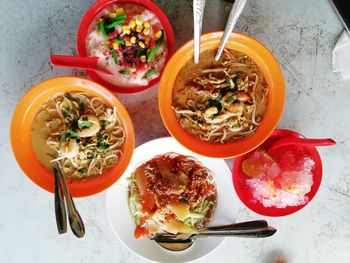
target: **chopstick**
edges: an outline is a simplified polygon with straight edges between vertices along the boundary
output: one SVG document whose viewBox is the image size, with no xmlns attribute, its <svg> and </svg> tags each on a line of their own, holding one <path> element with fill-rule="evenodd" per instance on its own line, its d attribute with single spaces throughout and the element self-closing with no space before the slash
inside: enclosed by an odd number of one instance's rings
<svg viewBox="0 0 350 263">
<path fill-rule="evenodd" d="M 236 0 L 234 3 L 229 16 L 228 20 L 227 20 L 223 36 L 220 43 L 215 59 L 217 61 L 219 60 L 224 49 L 226 43 L 229 37 L 233 30 L 233 29 L 237 22 L 239 17 L 242 12 L 247 0 Z"/>
<path fill-rule="evenodd" d="M 206 0 L 193 0 L 193 8 L 194 28 L 194 63 L 198 65 L 200 53 L 200 40 L 202 29 L 203 16 L 205 4 Z"/>
<path fill-rule="evenodd" d="M 59 172 L 57 168 L 53 168 L 54 172 L 55 190 L 55 196 L 54 200 L 55 208 L 55 213 L 57 228 L 59 234 L 62 234 L 67 232 L 67 221 L 65 203 L 64 198 L 62 194 L 62 191 L 59 176 Z"/>
</svg>

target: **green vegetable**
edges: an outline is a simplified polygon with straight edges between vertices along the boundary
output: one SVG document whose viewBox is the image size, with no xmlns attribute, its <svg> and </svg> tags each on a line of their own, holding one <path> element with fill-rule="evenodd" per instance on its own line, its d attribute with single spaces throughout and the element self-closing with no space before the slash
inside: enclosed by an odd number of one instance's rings
<svg viewBox="0 0 350 263">
<path fill-rule="evenodd" d="M 85 167 L 80 169 L 77 171 L 81 173 L 86 173 L 87 172 L 87 168 Z"/>
<path fill-rule="evenodd" d="M 120 74 L 125 75 L 129 75 L 129 71 L 125 69 L 123 69 L 119 71 Z"/>
<path fill-rule="evenodd" d="M 230 77 L 227 77 L 225 80 L 225 81 L 229 86 L 232 90 L 234 87 L 234 83 Z"/>
<path fill-rule="evenodd" d="M 235 73 L 236 75 L 233 79 L 234 83 L 236 83 L 238 79 L 239 79 L 242 74 L 244 74 L 244 72 L 242 71 L 236 71 Z"/>
<path fill-rule="evenodd" d="M 141 219 L 139 215 L 138 216 L 138 211 L 142 210 L 141 209 L 141 205 L 140 200 L 134 195 L 136 194 L 131 193 L 128 199 L 129 207 L 131 213 L 135 220 L 135 224 L 138 225 L 140 224 L 140 219 Z"/>
<path fill-rule="evenodd" d="M 67 133 L 60 137 L 60 141 L 66 141 L 68 139 L 75 139 L 79 140 L 80 138 L 80 137 L 76 132 L 69 130 Z"/>
<path fill-rule="evenodd" d="M 106 127 L 107 126 L 109 122 L 105 120 L 100 120 L 100 124 L 102 127 Z"/>
<path fill-rule="evenodd" d="M 78 126 L 80 130 L 84 129 L 85 128 L 90 128 L 92 124 L 90 123 L 92 122 L 88 121 L 88 117 L 83 117 L 83 120 L 80 122 L 78 122 Z"/>
<path fill-rule="evenodd" d="M 97 137 L 98 141 L 97 143 L 97 147 L 101 148 L 102 149 L 107 149 L 111 146 L 107 143 L 105 143 L 103 142 L 103 138 L 102 134 L 98 134 Z"/>
<path fill-rule="evenodd" d="M 124 23 L 126 20 L 124 19 L 120 19 L 116 20 L 109 24 L 104 27 L 107 29 L 111 29 L 119 25 Z"/>
<path fill-rule="evenodd" d="M 125 45 L 125 41 L 121 39 L 115 39 L 115 43 Z"/>
<path fill-rule="evenodd" d="M 164 32 L 162 29 L 162 34 L 160 38 L 157 40 L 155 48 L 154 48 L 151 50 L 147 60 L 148 63 L 152 61 L 155 55 L 161 46 L 163 42 L 164 38 Z"/>
<path fill-rule="evenodd" d="M 83 102 L 82 102 L 80 103 L 79 104 L 79 109 L 82 113 L 85 109 L 85 107 Z"/>
<path fill-rule="evenodd" d="M 193 218 L 197 218 L 200 219 L 204 218 L 205 214 L 201 213 L 197 213 L 191 212 L 190 214 L 189 212 L 189 217 Z"/>
<path fill-rule="evenodd" d="M 147 55 L 149 49 L 147 48 L 139 48 L 135 53 L 134 57 L 136 58 L 141 56 L 143 55 Z"/>
<path fill-rule="evenodd" d="M 104 49 L 109 50 L 110 50 L 110 46 L 108 44 L 104 44 Z"/>
<path fill-rule="evenodd" d="M 63 112 L 64 115 L 69 117 L 70 116 L 72 115 L 72 110 L 70 109 L 64 109 Z"/>
<path fill-rule="evenodd" d="M 113 50 L 111 54 L 113 59 L 116 65 L 117 63 L 118 65 L 118 59 L 115 51 Z"/>
<path fill-rule="evenodd" d="M 99 26 L 99 29 L 101 34 L 104 38 L 108 38 L 108 36 L 105 30 L 105 20 L 102 20 Z"/>
<path fill-rule="evenodd" d="M 111 19 L 114 20 L 122 20 L 122 19 L 126 20 L 127 16 L 126 14 L 122 14 L 118 16 L 117 16 Z"/>
<path fill-rule="evenodd" d="M 149 77 L 153 75 L 157 72 L 155 69 L 150 69 L 150 70 L 146 72 L 143 78 L 145 78 Z"/>
<path fill-rule="evenodd" d="M 235 101 L 235 97 L 233 96 L 229 96 L 226 100 L 225 102 L 227 103 L 231 103 L 231 102 Z"/>
</svg>

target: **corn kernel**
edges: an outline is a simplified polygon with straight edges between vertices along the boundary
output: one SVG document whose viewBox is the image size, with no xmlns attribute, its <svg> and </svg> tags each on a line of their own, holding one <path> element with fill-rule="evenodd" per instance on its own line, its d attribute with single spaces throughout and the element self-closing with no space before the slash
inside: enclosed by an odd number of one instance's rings
<svg viewBox="0 0 350 263">
<path fill-rule="evenodd" d="M 114 18 L 118 15 L 115 13 L 110 13 L 109 16 L 110 18 Z"/>
<path fill-rule="evenodd" d="M 123 26 L 122 28 L 123 34 L 127 34 L 126 35 L 131 33 L 129 26 Z"/>
<path fill-rule="evenodd" d="M 136 24 L 135 20 L 133 18 L 131 21 L 130 19 L 129 26 L 132 28 L 134 28 Z"/>
<path fill-rule="evenodd" d="M 150 33 L 150 29 L 149 28 L 145 28 L 143 31 L 143 32 L 145 35 L 149 35 Z"/>
<path fill-rule="evenodd" d="M 143 23 L 144 28 L 150 28 L 150 23 L 146 21 Z"/>
<path fill-rule="evenodd" d="M 150 41 L 150 38 L 148 37 L 145 38 L 145 43 L 148 45 Z"/>
<path fill-rule="evenodd" d="M 136 22 L 135 20 L 136 24 L 137 25 L 142 25 L 143 23 L 142 18 L 141 17 L 137 17 Z"/>
<path fill-rule="evenodd" d="M 137 25 L 136 27 L 136 31 L 139 33 L 141 33 L 143 29 L 143 26 L 141 25 Z"/>
<path fill-rule="evenodd" d="M 128 41 L 125 41 L 125 45 L 128 46 L 132 46 L 132 43 Z"/>
<path fill-rule="evenodd" d="M 134 36 L 132 36 L 130 40 L 131 43 L 134 44 L 136 43 L 136 37 Z"/>
<path fill-rule="evenodd" d="M 117 16 L 124 14 L 124 9 L 122 8 L 117 8 L 115 12 Z"/>
<path fill-rule="evenodd" d="M 146 57 L 147 56 L 144 55 L 140 56 L 141 63 L 142 62 L 146 62 Z"/>
<path fill-rule="evenodd" d="M 141 41 L 138 43 L 141 48 L 145 48 L 145 44 Z"/>
<path fill-rule="evenodd" d="M 118 43 L 113 43 L 113 49 L 118 49 Z"/>
<path fill-rule="evenodd" d="M 133 73 L 136 72 L 136 68 L 131 68 L 131 70 L 129 70 Z"/>
<path fill-rule="evenodd" d="M 162 31 L 160 30 L 155 33 L 155 36 L 158 40 L 162 35 Z"/>
</svg>

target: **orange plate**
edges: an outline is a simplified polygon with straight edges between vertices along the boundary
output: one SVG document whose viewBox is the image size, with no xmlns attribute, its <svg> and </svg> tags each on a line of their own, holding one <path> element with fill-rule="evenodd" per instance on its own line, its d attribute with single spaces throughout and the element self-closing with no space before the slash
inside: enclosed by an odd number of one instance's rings
<svg viewBox="0 0 350 263">
<path fill-rule="evenodd" d="M 10 132 L 12 149 L 16 159 L 23 172 L 37 185 L 46 190 L 53 193 L 54 189 L 54 178 L 52 172 L 47 170 L 36 158 L 32 148 L 31 135 L 31 128 L 32 122 L 37 112 L 42 104 L 49 100 L 51 96 L 59 92 L 70 91 L 81 91 L 101 97 L 107 103 L 117 107 L 117 113 L 122 125 L 125 128 L 126 140 L 122 148 L 122 155 L 115 166 L 102 175 L 94 178 L 83 181 L 73 181 L 69 184 L 69 188 L 73 197 L 83 197 L 92 195 L 100 192 L 106 189 L 119 179 L 127 167 L 131 159 L 135 142 L 133 125 L 129 115 L 125 108 L 117 98 L 105 88 L 98 84 L 89 80 L 75 77 L 59 77 L 44 81 L 33 88 L 21 99 L 16 108 L 13 115 Z"/>
<path fill-rule="evenodd" d="M 283 108 L 285 99 L 285 86 L 283 76 L 280 68 L 276 60 L 268 49 L 264 47 L 261 43 L 249 36 L 239 33 L 232 33 L 226 45 L 227 48 L 236 50 L 246 54 L 258 64 L 263 73 L 269 89 L 267 108 L 261 124 L 254 135 L 246 139 L 234 142 L 222 144 L 215 144 L 202 141 L 193 137 L 183 129 L 176 118 L 175 114 L 172 109 L 173 85 L 176 79 L 178 73 L 186 63 L 193 58 L 193 40 L 186 43 L 176 52 L 166 66 L 162 75 L 160 83 L 158 97 L 159 107 L 162 119 L 167 129 L 172 136 L 185 147 L 194 152 L 205 156 L 217 158 L 228 158 L 242 155 L 252 150 L 257 147 L 266 140 L 276 127 L 283 112 Z M 223 32 L 213 32 L 201 36 L 201 51 L 218 48 Z"/>
</svg>

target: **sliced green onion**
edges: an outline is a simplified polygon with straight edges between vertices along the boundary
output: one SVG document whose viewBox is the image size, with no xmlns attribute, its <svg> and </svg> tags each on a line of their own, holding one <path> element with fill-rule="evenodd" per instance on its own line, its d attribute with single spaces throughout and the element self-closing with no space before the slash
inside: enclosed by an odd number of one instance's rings
<svg viewBox="0 0 350 263">
<path fill-rule="evenodd" d="M 124 23 L 126 20 L 124 19 L 118 19 L 120 20 L 116 20 L 111 23 L 105 26 L 107 27 L 104 28 L 109 29 L 114 28 L 114 27 Z"/>
<path fill-rule="evenodd" d="M 122 14 L 118 16 L 117 16 L 111 19 L 114 20 L 122 20 L 122 19 L 126 20 L 127 16 L 126 14 Z"/>
<path fill-rule="evenodd" d="M 162 34 L 160 38 L 157 40 L 155 48 L 154 48 L 151 50 L 147 60 L 148 63 L 152 61 L 155 55 L 158 51 L 162 44 L 164 39 L 164 32 L 162 29 Z"/>
<path fill-rule="evenodd" d="M 118 65 L 118 59 L 115 51 L 113 50 L 111 54 L 113 59 L 116 65 L 117 63 Z"/>
<path fill-rule="evenodd" d="M 109 50 L 110 50 L 110 46 L 108 44 L 104 44 L 104 49 Z"/>
<path fill-rule="evenodd" d="M 129 71 L 125 69 L 123 69 L 119 71 L 120 74 L 125 75 L 129 75 Z"/>
<path fill-rule="evenodd" d="M 115 39 L 115 43 L 125 45 L 125 41 L 121 39 Z"/>
<path fill-rule="evenodd" d="M 100 32 L 104 38 L 108 38 L 108 36 L 105 30 L 105 20 L 102 20 L 99 27 Z"/>
<path fill-rule="evenodd" d="M 152 70 L 147 71 L 144 76 L 144 78 L 150 77 L 150 76 L 154 75 L 157 71 L 154 69 L 150 69 Z"/>
</svg>

